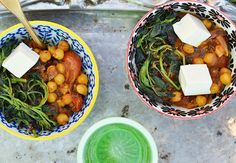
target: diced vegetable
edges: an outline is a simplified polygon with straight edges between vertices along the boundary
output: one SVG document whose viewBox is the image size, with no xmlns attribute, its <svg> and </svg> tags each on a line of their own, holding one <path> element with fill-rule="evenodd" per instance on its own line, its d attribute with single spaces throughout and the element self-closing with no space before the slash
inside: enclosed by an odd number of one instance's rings
<svg viewBox="0 0 236 163">
<path fill-rule="evenodd" d="M 74 107 L 72 109 L 73 112 L 77 112 L 80 111 L 80 110 L 83 106 L 84 105 L 84 101 L 81 95 L 77 94 L 73 94 L 72 98 L 73 100 L 72 101 L 74 105 Z"/>
<path fill-rule="evenodd" d="M 224 50 L 225 53 L 223 54 L 226 56 L 230 55 L 229 54 L 229 52 L 227 44 L 223 36 L 219 35 L 221 36 L 217 36 L 216 39 L 217 39 Z"/>
<path fill-rule="evenodd" d="M 220 45 L 216 45 L 215 48 L 215 53 L 216 53 L 218 57 L 220 57 L 226 54 L 225 49 Z"/>
</svg>

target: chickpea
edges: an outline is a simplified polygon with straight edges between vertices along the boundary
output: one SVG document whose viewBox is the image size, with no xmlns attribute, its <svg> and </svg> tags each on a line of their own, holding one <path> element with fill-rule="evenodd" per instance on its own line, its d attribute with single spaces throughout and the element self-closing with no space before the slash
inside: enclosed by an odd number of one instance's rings
<svg viewBox="0 0 236 163">
<path fill-rule="evenodd" d="M 35 52 L 39 54 L 40 54 L 40 50 L 41 51 L 39 48 L 35 48 L 34 51 Z"/>
<path fill-rule="evenodd" d="M 72 98 L 71 94 L 66 94 L 62 96 L 62 102 L 66 105 L 68 105 L 72 103 Z"/>
<path fill-rule="evenodd" d="M 224 55 L 226 53 L 224 48 L 220 45 L 216 45 L 215 48 L 215 52 L 218 57 L 220 57 Z"/>
<path fill-rule="evenodd" d="M 56 118 L 59 125 L 65 125 L 69 120 L 69 116 L 68 118 L 67 114 L 63 113 L 61 113 L 57 115 L 57 118 Z"/>
<path fill-rule="evenodd" d="M 56 66 L 54 65 L 50 65 L 47 69 L 46 73 L 48 78 L 48 80 L 52 80 L 58 73 L 56 69 Z"/>
<path fill-rule="evenodd" d="M 64 57 L 64 51 L 63 50 L 58 48 L 59 49 L 56 49 L 54 54 L 53 55 L 54 58 L 60 60 L 62 60 Z"/>
<path fill-rule="evenodd" d="M 70 46 L 69 46 L 68 42 L 67 42 L 64 40 L 60 41 L 58 44 L 58 48 L 61 49 L 65 52 L 69 50 Z"/>
<path fill-rule="evenodd" d="M 219 87 L 216 83 L 213 83 L 211 86 L 210 90 L 211 94 L 215 94 L 218 93 L 220 88 Z"/>
<path fill-rule="evenodd" d="M 63 100 L 57 100 L 57 103 L 59 107 L 64 107 L 66 105 L 61 101 Z"/>
<path fill-rule="evenodd" d="M 193 46 L 188 44 L 184 44 L 183 49 L 183 51 L 187 53 L 187 54 L 191 54 L 194 53 L 194 47 Z"/>
<path fill-rule="evenodd" d="M 63 59 L 65 54 L 64 55 L 64 51 L 58 48 L 57 48 L 54 55 L 53 56 L 54 58 L 58 60 L 62 60 Z"/>
<path fill-rule="evenodd" d="M 205 63 L 207 63 L 209 65 L 214 65 L 217 61 L 217 56 L 213 53 L 206 53 L 203 59 Z"/>
<path fill-rule="evenodd" d="M 197 96 L 196 99 L 195 99 L 198 106 L 204 106 L 206 104 L 207 100 L 208 99 L 204 96 Z"/>
<path fill-rule="evenodd" d="M 54 55 L 56 50 L 56 46 L 48 46 L 48 51 L 52 54 L 50 55 Z"/>
<path fill-rule="evenodd" d="M 172 102 L 179 102 L 182 98 L 182 93 L 177 91 L 173 92 L 173 94 L 174 95 L 171 99 Z"/>
<path fill-rule="evenodd" d="M 202 58 L 198 57 L 197 57 L 193 59 L 193 64 L 204 64 L 204 62 Z"/>
<path fill-rule="evenodd" d="M 77 85 L 76 89 L 79 94 L 86 96 L 88 91 L 88 90 L 87 86 L 83 85 L 84 84 L 81 84 Z"/>
<path fill-rule="evenodd" d="M 64 83 L 65 79 L 64 75 L 62 74 L 57 74 L 54 79 L 57 85 L 60 85 Z"/>
<path fill-rule="evenodd" d="M 55 65 L 50 65 L 47 69 L 47 71 L 53 71 L 51 70 L 56 71 L 56 69 Z"/>
<path fill-rule="evenodd" d="M 48 102 L 51 103 L 55 102 L 57 98 L 57 97 L 56 93 L 49 93 L 48 98 Z"/>
<path fill-rule="evenodd" d="M 232 79 L 231 74 L 227 73 L 224 73 L 220 75 L 220 79 L 221 83 L 225 85 L 229 85 L 230 84 Z"/>
<path fill-rule="evenodd" d="M 55 82 L 51 81 L 50 80 L 47 84 L 49 92 L 51 93 L 57 90 L 57 84 Z"/>
<path fill-rule="evenodd" d="M 229 68 L 224 67 L 220 69 L 220 74 L 227 73 L 231 74 L 231 70 L 227 69 Z"/>
<path fill-rule="evenodd" d="M 212 22 L 210 20 L 206 19 L 205 19 L 202 21 L 204 25 L 205 25 L 207 29 L 210 29 L 212 26 Z"/>
<path fill-rule="evenodd" d="M 41 51 L 40 52 L 40 60 L 45 63 L 51 59 L 51 55 L 49 51 L 45 50 Z"/>
<path fill-rule="evenodd" d="M 60 91 L 63 95 L 67 94 L 70 90 L 69 85 L 68 84 L 64 84 L 62 85 L 61 85 L 59 89 Z"/>
<path fill-rule="evenodd" d="M 86 74 L 82 73 L 81 73 L 77 79 L 77 81 L 80 85 L 81 84 L 87 85 L 88 83 L 88 78 Z"/>
<path fill-rule="evenodd" d="M 63 74 L 65 73 L 65 68 L 64 64 L 60 63 L 59 62 L 56 66 L 56 67 L 58 71 L 59 72 Z"/>
</svg>

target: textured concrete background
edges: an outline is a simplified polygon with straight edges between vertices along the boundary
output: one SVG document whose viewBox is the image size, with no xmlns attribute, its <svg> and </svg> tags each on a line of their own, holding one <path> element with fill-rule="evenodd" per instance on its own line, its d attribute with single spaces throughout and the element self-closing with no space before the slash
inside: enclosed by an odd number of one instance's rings
<svg viewBox="0 0 236 163">
<path fill-rule="evenodd" d="M 219 111 L 207 117 L 201 119 L 185 121 L 172 119 L 161 115 L 145 106 L 137 97 L 129 84 L 125 67 L 125 53 L 130 32 L 138 20 L 144 13 L 143 11 L 56 11 L 42 11 L 40 12 L 27 12 L 27 17 L 31 20 L 39 19 L 44 20 L 53 21 L 68 27 L 80 35 L 91 48 L 97 60 L 100 72 L 100 90 L 97 101 L 91 113 L 88 117 L 79 127 L 69 134 L 63 137 L 53 140 L 36 142 L 32 141 L 22 140 L 11 135 L 0 129 L 0 163 L 29 163 L 33 162 L 40 163 L 76 163 L 76 158 L 77 146 L 83 134 L 91 125 L 100 120 L 108 117 L 117 116 L 123 116 L 134 120 L 142 124 L 151 134 L 155 139 L 159 153 L 159 163 L 236 163 L 236 140 L 229 133 L 227 127 L 227 122 L 229 118 L 236 117 L 236 102 L 235 97 Z M 0 31 L 18 22 L 15 18 L 10 15 L 0 16 Z"/>
</svg>

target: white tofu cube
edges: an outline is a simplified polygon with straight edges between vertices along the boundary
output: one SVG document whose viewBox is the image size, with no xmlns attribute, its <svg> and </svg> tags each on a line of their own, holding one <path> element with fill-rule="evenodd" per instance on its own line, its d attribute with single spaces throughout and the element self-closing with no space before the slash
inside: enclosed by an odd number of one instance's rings
<svg viewBox="0 0 236 163">
<path fill-rule="evenodd" d="M 186 14 L 180 21 L 173 24 L 173 28 L 176 34 L 180 39 L 183 42 L 191 45 L 195 47 L 197 47 L 204 41 L 210 37 L 211 35 L 210 33 L 202 22 L 201 20 L 190 14 Z"/>
<path fill-rule="evenodd" d="M 36 64 L 39 58 L 39 55 L 30 48 L 25 44 L 24 43 L 20 43 L 12 52 L 4 61 L 2 65 L 4 67 L 10 72 L 17 77 L 20 78 L 31 68 Z"/>
<path fill-rule="evenodd" d="M 210 94 L 210 88 L 212 84 L 212 80 L 207 66 L 206 64 L 191 64 L 189 65 L 182 65 L 180 68 L 179 77 L 179 81 L 183 92 L 185 96 L 200 95 L 206 94 Z"/>
</svg>

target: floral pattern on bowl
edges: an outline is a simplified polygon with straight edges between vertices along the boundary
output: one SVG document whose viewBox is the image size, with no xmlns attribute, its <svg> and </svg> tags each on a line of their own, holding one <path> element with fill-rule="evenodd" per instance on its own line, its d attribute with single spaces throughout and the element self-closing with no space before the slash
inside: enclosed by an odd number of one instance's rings
<svg viewBox="0 0 236 163">
<path fill-rule="evenodd" d="M 172 2 L 168 3 L 158 6 L 152 10 L 142 17 L 135 27 L 132 33 L 128 44 L 127 55 L 127 69 L 129 78 L 132 85 L 135 91 L 142 101 L 150 107 L 159 112 L 165 115 L 180 119 L 193 119 L 202 117 L 207 115 L 220 109 L 224 104 L 234 93 L 236 89 L 236 43 L 236 29 L 234 25 L 224 14 L 217 10 L 212 7 L 202 3 L 186 1 L 182 1 L 178 2 Z M 136 37 L 137 33 L 141 31 L 145 23 L 153 19 L 153 17 L 161 13 L 165 12 L 167 13 L 173 10 L 179 12 L 186 12 L 195 14 L 199 16 L 210 20 L 221 27 L 226 31 L 229 41 L 229 48 L 231 56 L 230 55 L 229 66 L 232 72 L 232 83 L 223 90 L 220 95 L 215 97 L 210 104 L 205 105 L 204 107 L 200 107 L 193 109 L 187 109 L 179 107 L 174 106 L 170 106 L 166 104 L 162 104 L 148 97 L 145 93 L 140 90 L 140 84 L 138 79 L 137 70 L 135 63 L 135 52 L 136 48 L 134 44 Z"/>
</svg>

